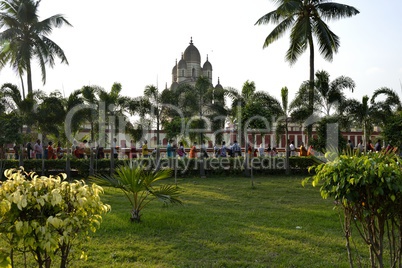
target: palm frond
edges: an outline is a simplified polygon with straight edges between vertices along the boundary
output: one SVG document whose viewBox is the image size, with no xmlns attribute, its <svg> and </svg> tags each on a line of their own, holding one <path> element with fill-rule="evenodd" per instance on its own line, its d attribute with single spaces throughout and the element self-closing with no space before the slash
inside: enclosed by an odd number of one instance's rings
<svg viewBox="0 0 402 268">
<path fill-rule="evenodd" d="M 317 38 L 320 53 L 326 60 L 331 61 L 333 60 L 333 55 L 338 52 L 338 49 L 340 45 L 340 41 L 338 36 L 330 30 L 328 26 L 325 22 L 320 19 L 318 19 L 314 22 L 312 30 Z"/>
<path fill-rule="evenodd" d="M 360 13 L 357 9 L 351 6 L 333 2 L 326 2 L 316 5 L 316 9 L 319 11 L 322 18 L 329 21 L 348 17 L 351 17 Z"/>
<path fill-rule="evenodd" d="M 163 185 L 158 188 L 160 189 L 150 191 L 157 199 L 165 204 L 182 204 L 182 202 L 178 197 L 178 196 L 180 192 L 178 187 L 174 185 Z"/>
</svg>

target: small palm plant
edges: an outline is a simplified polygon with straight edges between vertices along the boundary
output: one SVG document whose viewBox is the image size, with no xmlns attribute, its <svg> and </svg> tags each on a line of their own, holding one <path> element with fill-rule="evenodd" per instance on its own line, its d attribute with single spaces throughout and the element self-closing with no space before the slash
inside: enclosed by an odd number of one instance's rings
<svg viewBox="0 0 402 268">
<path fill-rule="evenodd" d="M 180 204 L 182 203 L 178 196 L 179 191 L 176 185 L 161 185 L 157 187 L 153 186 L 157 181 L 171 177 L 171 169 L 166 169 L 155 171 L 149 171 L 141 167 L 132 168 L 127 165 L 123 165 L 118 167 L 115 171 L 115 174 L 111 176 L 107 175 L 97 175 L 91 178 L 95 180 L 98 185 L 115 187 L 116 188 L 121 189 L 131 204 L 132 208 L 131 215 L 131 222 L 141 222 L 141 210 L 152 201 L 156 199 L 166 204 Z"/>
</svg>

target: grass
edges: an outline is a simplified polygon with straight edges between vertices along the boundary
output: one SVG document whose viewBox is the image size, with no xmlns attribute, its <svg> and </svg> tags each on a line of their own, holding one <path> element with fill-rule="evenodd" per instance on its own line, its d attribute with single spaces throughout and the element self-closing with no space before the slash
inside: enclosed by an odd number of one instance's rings
<svg viewBox="0 0 402 268">
<path fill-rule="evenodd" d="M 250 179 L 241 177 L 185 178 L 178 181 L 184 205 L 164 207 L 158 202 L 152 202 L 143 211 L 142 224 L 130 223 L 130 205 L 121 192 L 111 188 L 105 188 L 105 193 L 102 197 L 102 201 L 112 206 L 112 211 L 106 215 L 100 228 L 85 245 L 88 255 L 88 261 L 73 261 L 72 267 L 196 267 L 349 267 L 346 253 L 345 242 L 340 226 L 338 212 L 334 210 L 332 201 L 321 199 L 318 188 L 300 186 L 303 177 L 268 176 L 255 178 L 255 188 L 251 187 Z M 175 183 L 172 178 L 168 183 Z"/>
</svg>

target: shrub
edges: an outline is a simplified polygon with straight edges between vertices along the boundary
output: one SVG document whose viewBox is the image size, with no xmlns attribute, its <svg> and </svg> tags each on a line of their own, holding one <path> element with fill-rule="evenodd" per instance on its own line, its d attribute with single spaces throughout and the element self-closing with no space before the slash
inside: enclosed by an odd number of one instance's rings
<svg viewBox="0 0 402 268">
<path fill-rule="evenodd" d="M 99 174 L 91 178 L 101 185 L 113 187 L 122 190 L 124 194 L 127 198 L 131 205 L 131 221 L 136 222 L 141 222 L 141 212 L 148 203 L 154 199 L 161 201 L 165 204 L 175 203 L 179 204 L 183 203 L 178 198 L 179 189 L 173 185 L 163 185 L 155 186 L 154 184 L 159 181 L 170 177 L 172 173 L 170 169 L 162 169 L 154 172 L 152 171 L 146 170 L 142 167 L 133 168 L 126 165 L 122 165 L 117 168 L 112 176 Z"/>
<path fill-rule="evenodd" d="M 11 265 L 13 265 L 14 253 L 20 251 L 24 255 L 25 265 L 27 260 L 27 253 L 31 253 L 39 267 L 50 267 L 55 258 L 60 258 L 60 267 L 66 267 L 71 258 L 70 254 L 73 247 L 79 247 L 90 231 L 94 232 L 99 228 L 102 219 L 101 214 L 105 213 L 110 210 L 110 206 L 102 203 L 99 196 L 104 190 L 95 184 L 89 186 L 82 181 L 76 181 L 72 183 L 67 182 L 65 174 L 56 176 L 40 177 L 34 173 L 27 173 L 22 169 L 10 169 L 5 172 L 7 180 L 3 182 L 0 188 L 0 235 L 7 241 L 9 248 Z M 0 260 L 8 258 L 5 256 L 0 256 Z M 86 257 L 83 251 L 81 257 Z"/>
<path fill-rule="evenodd" d="M 343 213 L 344 219 L 343 223 L 350 266 L 353 267 L 353 261 L 350 244 L 353 225 L 369 247 L 371 267 L 400 267 L 402 261 L 401 257 L 402 243 L 402 169 L 399 158 L 395 154 L 371 153 L 365 155 L 356 156 L 342 155 L 332 161 L 319 165 L 315 169 L 316 173 L 312 181 L 313 186 L 321 185 L 320 191 L 323 198 L 333 197 L 337 206 Z M 389 254 L 388 259 L 384 257 L 385 252 Z"/>
</svg>

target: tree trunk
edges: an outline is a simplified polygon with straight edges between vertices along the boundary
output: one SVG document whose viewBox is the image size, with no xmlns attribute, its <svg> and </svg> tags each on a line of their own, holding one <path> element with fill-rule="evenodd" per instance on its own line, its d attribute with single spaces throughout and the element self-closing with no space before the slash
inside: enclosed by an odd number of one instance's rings
<svg viewBox="0 0 402 268">
<path fill-rule="evenodd" d="M 140 216 L 140 211 L 134 208 L 133 210 L 132 208 L 131 217 L 131 221 L 134 222 L 139 223 L 141 221 Z"/>
<path fill-rule="evenodd" d="M 290 175 L 289 155 L 290 153 L 289 147 L 288 126 L 287 117 L 286 119 L 285 126 L 285 147 L 285 155 L 286 153 L 285 159 L 286 175 Z"/>
<path fill-rule="evenodd" d="M 60 247 L 61 249 L 61 259 L 60 268 L 64 268 L 68 267 L 68 258 L 71 246 L 68 244 L 64 244 Z"/>
<path fill-rule="evenodd" d="M 157 134 L 156 151 L 156 163 L 155 171 L 159 171 L 160 167 L 160 125 L 159 112 L 159 108 L 157 108 L 157 126 L 156 130 Z"/>
<path fill-rule="evenodd" d="M 309 115 L 312 115 L 314 110 L 314 48 L 312 36 L 309 36 L 310 59 L 310 64 L 309 83 L 309 94 L 308 98 L 309 100 L 308 107 L 309 111 Z M 309 144 L 312 137 L 312 125 L 308 125 L 310 126 L 307 126 L 307 140 Z"/>
<path fill-rule="evenodd" d="M 29 61 L 27 64 L 27 81 L 28 91 L 28 95 L 32 95 L 33 93 L 32 79 L 32 75 L 30 63 Z"/>
<path fill-rule="evenodd" d="M 23 98 L 24 101 L 25 99 L 25 88 L 23 78 L 21 74 L 20 76 L 21 83 Z"/>
</svg>

